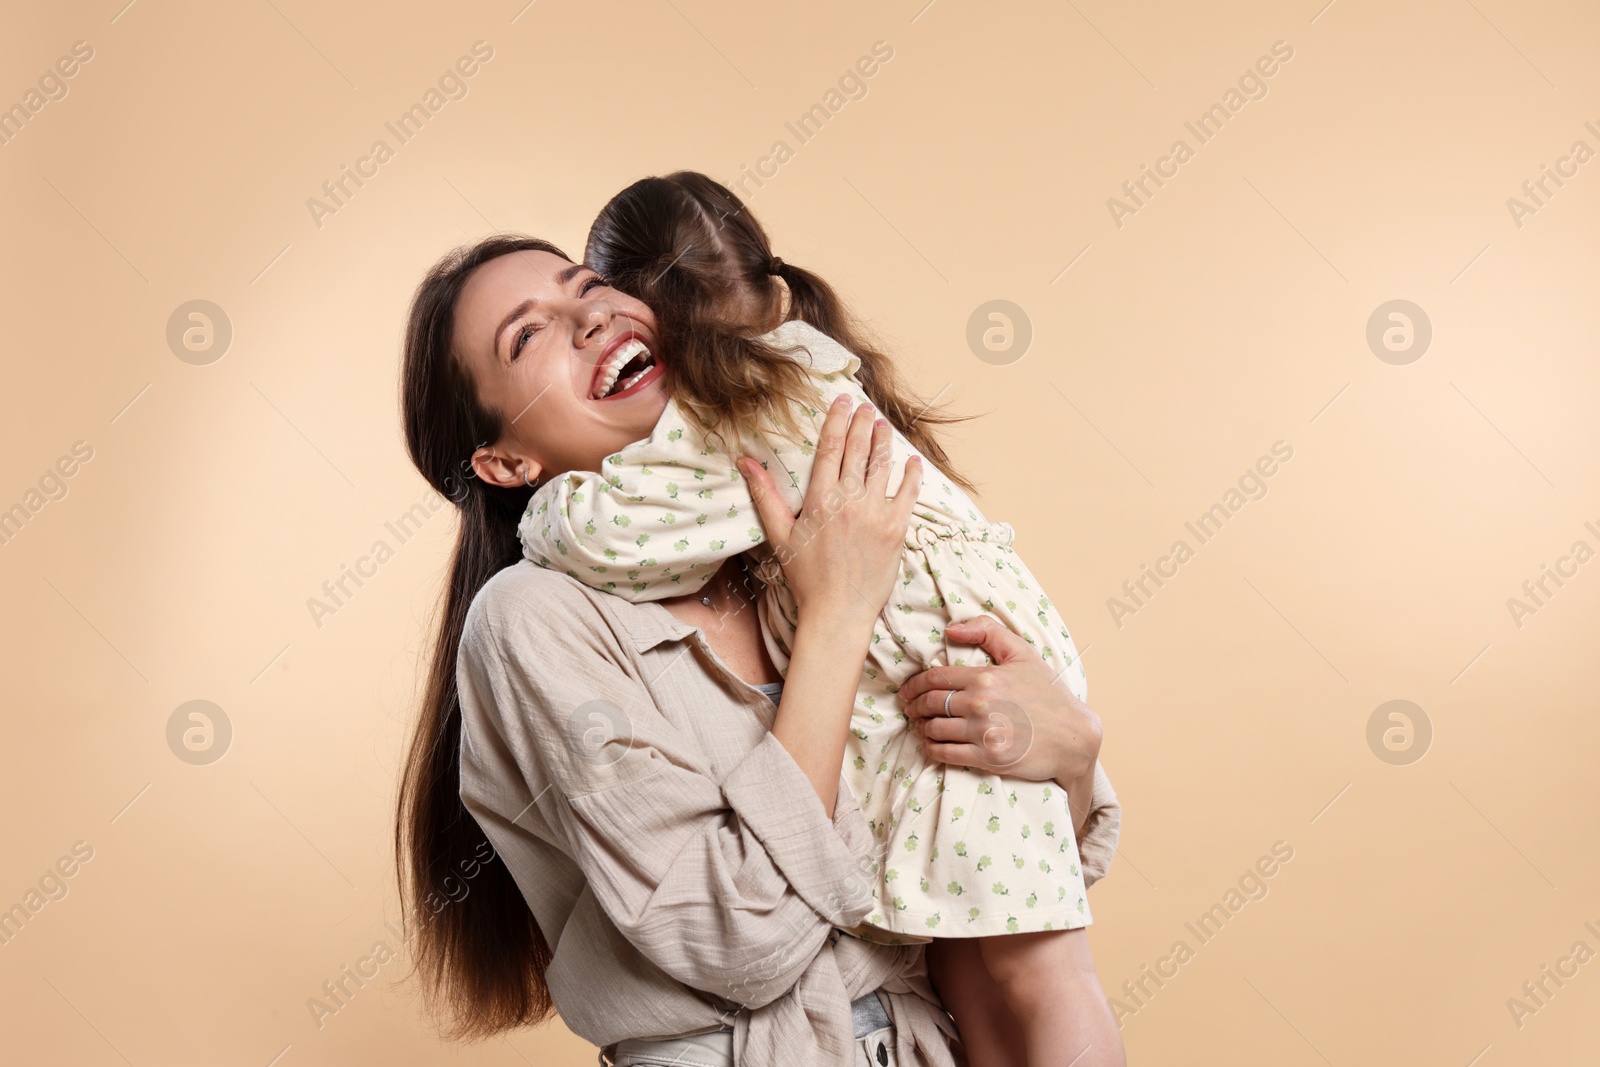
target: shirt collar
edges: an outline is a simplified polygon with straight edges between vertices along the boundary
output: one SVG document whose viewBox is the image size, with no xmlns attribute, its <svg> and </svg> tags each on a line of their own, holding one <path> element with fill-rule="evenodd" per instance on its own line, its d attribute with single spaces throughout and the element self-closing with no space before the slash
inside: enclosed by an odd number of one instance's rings
<svg viewBox="0 0 1600 1067">
<path fill-rule="evenodd" d="M 602 594 L 595 597 L 596 601 L 621 631 L 625 633 L 639 652 L 647 651 L 666 641 L 680 639 L 693 633 L 695 628 L 679 620 L 657 602 L 632 603 L 610 594 Z"/>
</svg>

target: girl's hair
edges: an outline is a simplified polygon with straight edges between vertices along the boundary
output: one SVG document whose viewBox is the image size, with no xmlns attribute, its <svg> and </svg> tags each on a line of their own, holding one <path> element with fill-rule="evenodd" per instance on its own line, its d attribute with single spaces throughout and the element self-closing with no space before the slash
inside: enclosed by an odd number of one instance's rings
<svg viewBox="0 0 1600 1067">
<path fill-rule="evenodd" d="M 483 1037 L 548 1018 L 554 1009 L 544 975 L 552 953 L 513 877 L 459 797 L 459 756 L 462 715 L 454 670 L 467 612 L 475 595 L 495 573 L 521 558 L 516 524 L 533 490 L 497 488 L 471 475 L 470 457 L 477 447 L 500 439 L 504 416 L 480 403 L 470 374 L 452 351 L 455 304 L 474 269 L 504 254 L 537 250 L 568 258 L 554 244 L 528 237 L 501 234 L 449 253 L 431 269 L 417 289 L 410 308 L 403 350 L 402 415 L 408 455 L 429 484 L 456 505 L 460 520 L 419 719 L 406 756 L 397 804 L 395 842 L 403 927 L 412 943 L 426 1003 L 451 1039 Z"/>
<path fill-rule="evenodd" d="M 601 210 L 590 231 L 584 260 L 613 286 L 642 301 L 654 311 L 675 398 L 736 453 L 744 441 L 770 428 L 794 437 L 797 428 L 791 404 L 813 403 L 817 398 L 805 369 L 786 353 L 756 339 L 774 325 L 783 297 L 775 278 L 781 278 L 791 293 L 788 319 L 802 319 L 860 358 L 857 378 L 877 409 L 930 461 L 964 489 L 975 488 L 953 468 L 933 429 L 965 418 L 933 411 L 902 384 L 889 358 L 871 340 L 834 291 L 820 276 L 774 257 L 766 233 L 737 195 L 702 173 L 681 170 L 665 177 L 647 177 L 622 190 Z"/>
</svg>

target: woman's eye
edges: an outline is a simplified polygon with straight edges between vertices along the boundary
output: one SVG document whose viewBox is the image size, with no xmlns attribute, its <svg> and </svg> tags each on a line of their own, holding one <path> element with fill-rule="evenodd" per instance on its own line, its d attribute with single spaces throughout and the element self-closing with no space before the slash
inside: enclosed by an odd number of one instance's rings
<svg viewBox="0 0 1600 1067">
<path fill-rule="evenodd" d="M 514 338 L 511 350 L 511 357 L 513 361 L 519 355 L 521 350 L 527 341 L 538 328 L 535 324 L 529 323 L 520 328 Z"/>
<path fill-rule="evenodd" d="M 580 295 L 586 294 L 593 288 L 607 285 L 605 279 L 597 275 L 593 275 L 586 279 L 580 288 Z"/>
</svg>

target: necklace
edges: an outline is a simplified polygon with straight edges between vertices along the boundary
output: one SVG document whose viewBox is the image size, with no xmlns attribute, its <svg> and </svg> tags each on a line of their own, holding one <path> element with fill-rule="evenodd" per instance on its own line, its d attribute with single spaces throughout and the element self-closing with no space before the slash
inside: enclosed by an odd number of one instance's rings
<svg viewBox="0 0 1600 1067">
<path fill-rule="evenodd" d="M 740 564 L 740 568 L 743 575 L 748 579 L 749 574 L 747 565 L 742 554 L 738 557 Z M 700 602 L 705 606 L 710 607 L 712 603 L 712 597 L 708 594 L 699 597 Z M 741 601 L 744 598 L 740 597 Z"/>
</svg>

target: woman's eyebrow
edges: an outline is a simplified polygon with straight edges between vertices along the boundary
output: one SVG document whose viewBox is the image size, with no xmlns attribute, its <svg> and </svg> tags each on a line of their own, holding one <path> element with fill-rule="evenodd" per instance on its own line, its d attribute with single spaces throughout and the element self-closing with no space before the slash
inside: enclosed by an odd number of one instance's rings
<svg viewBox="0 0 1600 1067">
<path fill-rule="evenodd" d="M 495 351 L 499 351 L 502 336 L 511 325 L 536 305 L 536 301 L 529 297 L 515 306 L 501 322 L 493 334 Z M 564 286 L 580 273 L 594 269 L 582 263 L 572 265 L 559 271 L 555 279 L 557 285 Z"/>
</svg>

